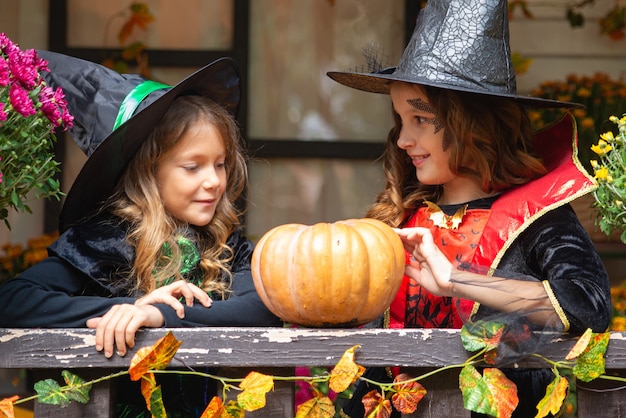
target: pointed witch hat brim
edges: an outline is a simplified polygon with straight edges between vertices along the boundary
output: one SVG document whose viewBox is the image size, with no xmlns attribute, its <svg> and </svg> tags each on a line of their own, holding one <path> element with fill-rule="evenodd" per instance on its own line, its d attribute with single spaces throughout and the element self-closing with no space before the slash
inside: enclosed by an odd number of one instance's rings
<svg viewBox="0 0 626 418">
<path fill-rule="evenodd" d="M 65 198 L 59 219 L 59 229 L 62 233 L 70 226 L 94 214 L 111 195 L 122 173 L 139 148 L 176 98 L 183 95 L 192 94 L 208 97 L 225 108 L 236 118 L 241 94 L 241 76 L 236 62 L 229 58 L 222 58 L 207 65 L 173 86 L 152 82 L 134 74 L 121 74 L 99 64 L 73 57 L 48 51 L 38 51 L 39 56 L 48 62 L 50 72 L 42 74 L 47 84 L 55 88 L 62 87 L 70 112 L 74 117 L 74 124 L 69 134 L 88 157 Z"/>
<path fill-rule="evenodd" d="M 65 94 L 69 111 L 74 117 L 74 125 L 70 131 L 72 137 L 88 158 L 76 178 L 64 201 L 59 220 L 59 229 L 62 233 L 69 227 L 94 214 L 111 195 L 122 173 L 139 148 L 176 98 L 182 95 L 193 94 L 208 97 L 228 110 L 233 116 L 237 115 L 240 99 L 240 71 L 235 61 L 229 58 L 221 58 L 207 65 L 173 86 L 152 82 L 138 75 L 120 74 L 99 64 L 49 51 L 38 51 L 39 56 L 48 62 L 50 72 L 42 74 L 47 84 L 55 88 L 60 86 Z"/>
<path fill-rule="evenodd" d="M 510 55 L 507 1 L 503 0 L 468 1 L 464 0 L 434 0 L 428 2 L 419 15 L 414 32 L 397 67 L 382 68 L 380 64 L 373 64 L 369 58 L 370 72 L 349 71 L 345 72 L 332 71 L 327 73 L 330 78 L 343 85 L 367 92 L 389 94 L 390 82 L 399 81 L 471 93 L 511 98 L 526 106 L 540 108 L 566 108 L 585 107 L 581 104 L 520 95 L 516 94 L 516 78 Z"/>
</svg>

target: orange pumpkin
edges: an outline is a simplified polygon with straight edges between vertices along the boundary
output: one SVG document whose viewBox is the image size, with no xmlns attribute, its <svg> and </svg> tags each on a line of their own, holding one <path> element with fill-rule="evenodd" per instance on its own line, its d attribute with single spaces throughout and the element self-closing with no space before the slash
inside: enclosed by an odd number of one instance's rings
<svg viewBox="0 0 626 418">
<path fill-rule="evenodd" d="M 310 226 L 299 224 L 287 224 L 276 227 L 269 231 L 259 240 L 253 253 L 251 267 L 255 286 L 262 300 L 272 312 L 286 322 L 309 327 L 351 327 L 361 325 L 376 319 L 390 304 L 400 287 L 405 265 L 405 254 L 401 240 L 391 227 L 375 219 L 350 219 L 329 223 L 320 223 Z"/>
</svg>

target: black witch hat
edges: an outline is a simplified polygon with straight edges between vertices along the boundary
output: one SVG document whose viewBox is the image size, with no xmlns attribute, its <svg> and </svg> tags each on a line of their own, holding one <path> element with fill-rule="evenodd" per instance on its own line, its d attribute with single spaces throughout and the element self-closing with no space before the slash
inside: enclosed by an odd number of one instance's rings
<svg viewBox="0 0 626 418">
<path fill-rule="evenodd" d="M 39 56 L 48 62 L 49 72 L 42 74 L 47 84 L 55 88 L 59 86 L 64 90 L 70 113 L 74 116 L 74 124 L 69 133 L 88 158 L 75 180 L 66 198 L 60 215 L 59 228 L 62 232 L 72 225 L 93 214 L 112 193 L 117 182 L 130 160 L 176 98 L 182 95 L 193 94 L 208 97 L 228 110 L 235 117 L 237 113 L 240 97 L 240 72 L 235 62 L 229 58 L 219 59 L 197 71 L 174 86 L 170 86 L 152 81 L 135 74 L 122 74 L 96 63 L 48 51 L 38 51 Z"/>
<path fill-rule="evenodd" d="M 383 68 L 379 65 L 369 69 L 372 73 L 354 72 L 327 72 L 328 77 L 344 85 L 368 92 L 388 94 L 390 82 L 400 81 L 466 92 L 513 98 L 530 107 L 559 107 L 564 108 L 583 107 L 581 104 L 517 95 L 516 90 L 516 78 L 510 55 L 507 0 L 430 0 L 421 12 L 411 39 L 397 67 Z"/>
</svg>

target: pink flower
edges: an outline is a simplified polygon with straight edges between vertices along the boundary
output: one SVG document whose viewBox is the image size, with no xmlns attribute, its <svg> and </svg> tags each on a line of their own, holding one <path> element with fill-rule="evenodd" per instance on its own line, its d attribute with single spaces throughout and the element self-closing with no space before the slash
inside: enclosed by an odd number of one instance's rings
<svg viewBox="0 0 626 418">
<path fill-rule="evenodd" d="M 5 104 L 0 102 L 0 122 L 1 122 L 3 122 L 7 120 L 8 115 L 4 110 L 4 108 Z M 0 127 L 3 125 L 0 123 Z"/>
<path fill-rule="evenodd" d="M 30 210 L 26 204 L 27 195 L 32 190 L 40 197 L 59 197 L 62 193 L 59 188 L 51 179 L 59 170 L 57 163 L 53 159 L 53 143 L 56 139 L 55 128 L 63 128 L 67 129 L 73 125 L 73 118 L 69 113 L 63 92 L 60 87 L 55 90 L 46 86 L 40 72 L 48 69 L 48 63 L 39 57 L 34 49 L 23 51 L 4 34 L 0 32 L 0 148 L 4 154 L 4 158 L 0 160 L 0 182 L 3 182 L 0 198 L 0 209 L 11 208 L 19 211 Z M 0 220 L 8 225 L 7 210 L 0 210 Z M 33 175 L 23 176 L 22 171 L 25 165 L 31 166 Z"/>
<path fill-rule="evenodd" d="M 9 96 L 10 98 L 11 104 L 16 111 L 25 117 L 34 116 L 37 112 L 33 102 L 30 98 L 27 91 L 25 90 L 17 84 L 13 84 L 10 88 Z"/>
<path fill-rule="evenodd" d="M 6 60 L 2 58 L 1 60 L 0 58 L 0 87 L 4 87 L 8 85 L 10 81 L 10 73 L 8 64 Z"/>
<path fill-rule="evenodd" d="M 65 125 L 65 130 L 72 126 L 73 117 L 67 112 L 67 103 L 64 99 L 64 95 L 61 88 L 57 87 L 56 91 L 51 88 L 46 86 L 39 92 L 39 100 L 41 104 L 41 110 L 42 112 L 52 124 L 51 129 L 52 130 L 62 125 Z"/>
<path fill-rule="evenodd" d="M 32 90 L 36 85 L 40 84 L 40 76 L 38 70 L 38 65 L 39 61 L 35 50 L 31 49 L 22 52 L 18 49 L 10 52 L 8 55 L 9 61 L 9 67 L 13 77 L 22 87 L 28 90 Z"/>
<path fill-rule="evenodd" d="M 0 33 L 0 52 L 7 55 L 12 51 L 17 50 L 19 50 L 19 47 L 10 40 L 4 33 Z"/>
<path fill-rule="evenodd" d="M 54 90 L 50 87 L 46 86 L 41 90 L 39 94 L 39 98 L 41 105 L 41 110 L 47 118 L 52 124 L 52 131 L 59 124 L 61 117 L 61 113 L 57 104 L 55 98 Z"/>
</svg>

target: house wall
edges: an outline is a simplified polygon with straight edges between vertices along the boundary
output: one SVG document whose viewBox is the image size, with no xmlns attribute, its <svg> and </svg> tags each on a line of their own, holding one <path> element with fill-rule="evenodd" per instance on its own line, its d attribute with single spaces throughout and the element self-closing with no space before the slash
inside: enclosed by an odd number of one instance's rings
<svg viewBox="0 0 626 418">
<path fill-rule="evenodd" d="M 626 39 L 614 40 L 600 33 L 597 20 L 617 3 L 606 0 L 597 1 L 581 10 L 586 19 L 585 26 L 573 29 L 565 17 L 566 0 L 528 0 L 528 6 L 534 17 L 530 20 L 518 12 L 514 14 L 510 23 L 511 41 L 511 50 L 533 60 L 526 73 L 518 75 L 518 93 L 529 93 L 542 82 L 549 80 L 564 80 L 568 74 L 589 75 L 601 71 L 616 79 L 626 77 Z M 45 48 L 47 44 L 47 26 L 48 0 L 0 0 L 0 32 L 5 32 L 23 48 Z M 13 214 L 10 219 L 13 229 L 9 232 L 4 225 L 0 225 L 0 243 L 9 242 L 25 243 L 28 238 L 41 234 L 43 230 L 43 202 L 35 202 L 31 204 L 35 213 L 31 215 Z M 606 244 L 602 235 L 592 231 L 613 272 L 626 271 L 626 257 L 622 245 Z M 65 173 L 71 180 L 80 167 L 85 158 L 77 148 L 70 147 L 70 156 L 64 167 Z M 582 220 L 589 222 L 588 201 L 577 204 Z M 254 22 L 255 16 L 253 7 L 250 19 Z M 340 4 L 343 0 L 335 0 L 335 4 Z M 336 64 L 336 68 L 342 68 L 343 64 Z M 253 84 L 255 80 L 249 80 L 249 84 Z M 256 114 L 251 111 L 251 118 Z"/>
</svg>

